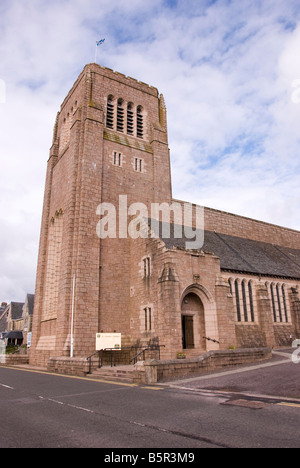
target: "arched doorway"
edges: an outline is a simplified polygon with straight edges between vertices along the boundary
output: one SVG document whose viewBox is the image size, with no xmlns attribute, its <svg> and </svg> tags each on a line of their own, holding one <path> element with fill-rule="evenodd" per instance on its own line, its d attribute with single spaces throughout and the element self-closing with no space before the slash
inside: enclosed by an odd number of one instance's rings
<svg viewBox="0 0 300 468">
<path fill-rule="evenodd" d="M 182 343 L 183 349 L 189 349 L 206 350 L 206 343 L 204 338 L 205 334 L 205 330 L 204 307 L 202 302 L 198 295 L 192 292 L 190 292 L 184 296 L 181 307 L 182 323 Z"/>
</svg>

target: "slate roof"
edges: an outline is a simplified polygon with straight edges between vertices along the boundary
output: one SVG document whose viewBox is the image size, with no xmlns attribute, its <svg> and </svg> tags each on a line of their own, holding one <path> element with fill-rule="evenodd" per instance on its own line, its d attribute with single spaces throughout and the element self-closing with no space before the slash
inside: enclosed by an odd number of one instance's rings
<svg viewBox="0 0 300 468">
<path fill-rule="evenodd" d="M 7 314 L 6 307 L 3 307 L 0 313 L 0 332 L 5 332 L 7 329 Z"/>
<path fill-rule="evenodd" d="M 217 232 L 205 231 L 204 236 L 204 245 L 200 250 L 207 253 L 212 253 L 220 258 L 221 269 L 229 271 L 247 273 L 265 276 L 271 276 L 288 278 L 293 279 L 300 279 L 300 249 L 293 249 L 272 244 L 218 233 Z M 160 236 L 168 249 L 174 248 L 185 249 L 185 243 L 189 240 L 183 236 L 179 240 L 173 237 L 171 228 L 171 238 L 167 239 Z M 160 234 L 161 230 L 162 223 L 160 223 Z M 151 225 L 149 220 L 149 226 Z"/>
<path fill-rule="evenodd" d="M 275 245 L 237 237 L 221 234 L 214 232 L 205 231 L 205 238 L 203 250 L 211 251 L 220 258 L 221 264 L 221 269 L 225 270 L 238 271 L 259 274 L 266 276 L 273 276 L 300 279 L 300 250 L 292 249 Z"/>
<path fill-rule="evenodd" d="M 23 313 L 23 309 L 24 303 L 15 302 L 11 302 L 11 316 L 12 320 L 17 320 L 22 318 Z"/>
<path fill-rule="evenodd" d="M 26 298 L 28 302 L 28 311 L 29 315 L 33 315 L 34 303 L 34 299 L 35 295 L 33 294 L 27 294 Z"/>
</svg>

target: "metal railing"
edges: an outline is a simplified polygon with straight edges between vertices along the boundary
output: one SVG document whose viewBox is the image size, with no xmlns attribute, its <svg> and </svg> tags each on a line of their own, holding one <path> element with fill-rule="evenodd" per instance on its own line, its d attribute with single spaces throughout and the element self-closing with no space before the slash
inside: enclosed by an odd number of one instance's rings
<svg viewBox="0 0 300 468">
<path fill-rule="evenodd" d="M 161 354 L 160 349 L 166 347 L 163 345 L 158 345 L 156 346 L 140 347 L 136 346 L 130 347 L 123 347 L 119 349 L 113 348 L 108 348 L 101 350 L 97 351 L 85 359 L 89 362 L 89 369 L 88 373 L 91 374 L 92 370 L 92 366 L 93 358 L 98 355 L 97 364 L 97 368 L 102 368 L 104 359 L 104 353 L 110 353 L 110 366 L 112 367 L 116 366 L 116 357 L 121 355 L 119 353 L 126 351 L 130 354 L 132 350 L 136 353 L 132 358 L 128 357 L 128 364 L 136 364 L 140 356 L 143 355 L 143 360 L 145 360 L 147 350 L 148 351 L 158 351 L 158 358 L 160 361 Z"/>
<path fill-rule="evenodd" d="M 98 368 L 101 368 L 102 366 L 102 355 L 101 357 L 102 349 L 101 351 L 97 351 L 85 359 L 90 362 L 89 363 L 89 369 L 88 374 L 91 374 L 92 368 L 92 358 L 98 354 L 99 363 L 98 364 Z"/>
<path fill-rule="evenodd" d="M 161 355 L 160 348 L 165 348 L 165 346 L 163 345 L 156 345 L 158 346 L 147 347 L 143 349 L 133 357 L 130 361 L 131 363 L 135 364 L 138 362 L 138 358 L 142 355 L 143 355 L 143 360 L 145 360 L 145 356 L 147 351 L 158 351 L 159 355 L 158 360 L 160 360 Z"/>
<path fill-rule="evenodd" d="M 206 339 L 208 341 L 212 341 L 212 342 L 220 344 L 220 342 L 215 339 L 214 339 L 207 337 L 203 337 L 203 339 Z"/>
</svg>

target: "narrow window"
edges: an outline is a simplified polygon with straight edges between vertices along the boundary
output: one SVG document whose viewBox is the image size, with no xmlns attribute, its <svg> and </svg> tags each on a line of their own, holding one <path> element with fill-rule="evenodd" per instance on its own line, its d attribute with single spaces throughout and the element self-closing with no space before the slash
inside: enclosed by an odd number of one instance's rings
<svg viewBox="0 0 300 468">
<path fill-rule="evenodd" d="M 127 109 L 127 134 L 132 135 L 133 135 L 134 131 L 134 121 L 133 106 L 132 104 L 128 104 Z"/>
<path fill-rule="evenodd" d="M 122 132 L 124 131 L 124 115 L 123 100 L 121 99 L 118 100 L 117 111 L 117 131 Z"/>
<path fill-rule="evenodd" d="M 152 311 L 150 307 L 146 307 L 144 310 L 145 318 L 145 331 L 151 331 L 152 329 Z"/>
<path fill-rule="evenodd" d="M 247 304 L 246 289 L 245 285 L 245 281 L 243 281 L 242 284 L 242 288 L 243 302 L 244 316 L 245 322 L 248 322 L 248 317 Z"/>
<path fill-rule="evenodd" d="M 249 295 L 250 304 L 251 320 L 253 322 L 255 322 L 254 305 L 253 298 L 253 294 L 252 285 L 250 281 L 249 281 L 248 285 Z"/>
<path fill-rule="evenodd" d="M 150 277 L 151 273 L 151 261 L 150 257 L 146 257 L 148 258 L 143 259 L 144 269 L 144 276 L 145 278 Z"/>
<path fill-rule="evenodd" d="M 272 283 L 271 288 L 271 295 L 272 303 L 273 315 L 274 321 L 276 324 L 277 320 L 276 305 L 275 300 L 274 287 Z"/>
<path fill-rule="evenodd" d="M 288 313 L 286 297 L 286 294 L 284 285 L 282 285 L 282 293 L 284 309 L 285 316 L 286 322 L 287 323 L 289 322 Z"/>
<path fill-rule="evenodd" d="M 279 286 L 277 283 L 276 287 L 277 299 L 279 312 L 279 316 L 280 322 L 283 322 L 282 311 L 281 302 Z"/>
<path fill-rule="evenodd" d="M 134 163 L 134 167 L 135 171 L 140 172 L 144 171 L 143 170 L 143 160 L 138 158 L 135 158 Z"/>
<path fill-rule="evenodd" d="M 139 138 L 143 138 L 143 118 L 142 109 L 140 105 L 137 109 L 137 137 Z"/>
<path fill-rule="evenodd" d="M 114 152 L 114 165 L 117 166 L 121 166 L 122 162 L 122 154 L 120 153 Z"/>
<path fill-rule="evenodd" d="M 235 282 L 235 288 L 236 300 L 237 314 L 238 322 L 241 322 L 241 311 L 240 304 L 239 287 L 237 279 Z"/>
<path fill-rule="evenodd" d="M 107 106 L 107 111 L 106 122 L 106 126 L 111 129 L 113 129 L 114 117 L 114 108 L 112 95 L 108 97 Z"/>
</svg>

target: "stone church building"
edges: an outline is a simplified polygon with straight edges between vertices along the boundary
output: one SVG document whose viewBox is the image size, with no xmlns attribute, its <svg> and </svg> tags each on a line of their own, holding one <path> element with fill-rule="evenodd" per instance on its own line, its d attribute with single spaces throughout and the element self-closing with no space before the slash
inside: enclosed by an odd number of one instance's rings
<svg viewBox="0 0 300 468">
<path fill-rule="evenodd" d="M 96 64 L 90 64 L 85 67 L 65 99 L 57 116 L 47 169 L 36 282 L 33 329 L 30 359 L 32 364 L 46 365 L 50 357 L 69 356 L 73 336 L 73 357 L 86 357 L 95 351 L 96 333 L 122 333 L 122 346 L 164 345 L 161 358 L 174 359 L 179 351 L 191 356 L 216 349 L 290 346 L 293 340 L 300 337 L 300 232 L 212 209 L 189 206 L 194 215 L 190 220 L 190 227 L 196 235 L 199 230 L 204 236 L 201 245 L 187 243 L 187 234 L 179 235 L 185 218 L 177 215 L 185 212 L 188 204 L 172 198 L 166 110 L 163 96 L 153 87 Z M 164 210 L 168 206 L 172 224 L 168 232 Z M 153 206 L 160 206 L 157 223 L 153 223 Z M 202 222 L 200 231 L 195 219 L 197 212 L 201 214 Z M 153 235 L 153 225 L 159 230 Z"/>
</svg>

